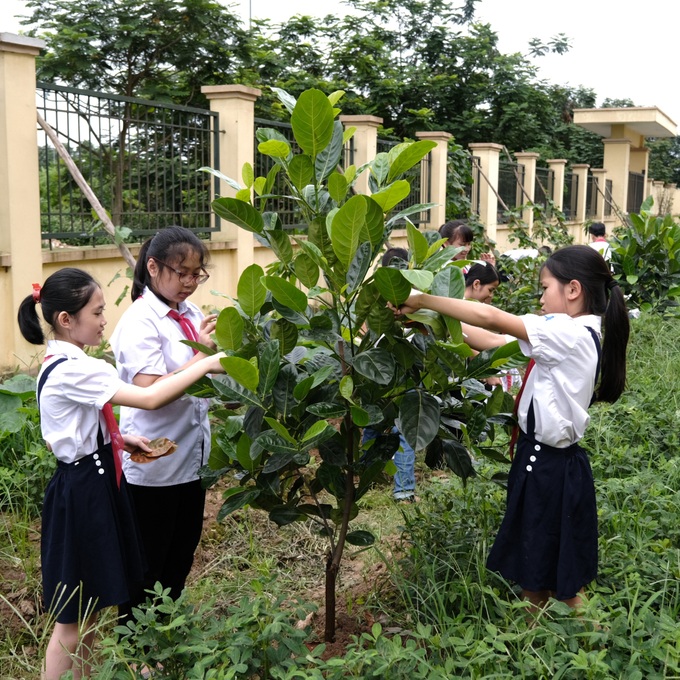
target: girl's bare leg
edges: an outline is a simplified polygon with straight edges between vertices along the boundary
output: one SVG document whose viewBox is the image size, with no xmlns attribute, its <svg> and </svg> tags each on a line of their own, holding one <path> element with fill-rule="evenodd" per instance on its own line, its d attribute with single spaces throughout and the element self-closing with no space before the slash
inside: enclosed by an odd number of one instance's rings
<svg viewBox="0 0 680 680">
<path fill-rule="evenodd" d="M 84 634 L 81 638 L 81 624 L 77 623 L 68 624 L 56 623 L 47 647 L 42 676 L 42 680 L 57 680 L 69 670 L 73 671 L 74 680 L 79 680 L 90 675 L 90 666 L 89 661 L 95 634 L 94 625 L 98 616 L 94 613 L 84 625 Z"/>
<path fill-rule="evenodd" d="M 544 607 L 547 603 L 549 598 L 555 596 L 554 591 L 534 591 L 522 590 L 522 597 L 532 604 L 531 610 L 536 611 Z M 581 597 L 584 592 L 582 588 L 575 597 L 563 600 L 561 601 L 563 602 L 572 608 L 577 609 L 583 605 L 583 598 Z"/>
<path fill-rule="evenodd" d="M 74 680 L 79 680 L 82 678 L 87 678 L 91 676 L 91 671 L 90 660 L 92 653 L 96 631 L 95 626 L 97 619 L 97 614 L 93 614 L 81 628 L 81 637 L 78 644 L 77 653 L 73 667 Z"/>
</svg>

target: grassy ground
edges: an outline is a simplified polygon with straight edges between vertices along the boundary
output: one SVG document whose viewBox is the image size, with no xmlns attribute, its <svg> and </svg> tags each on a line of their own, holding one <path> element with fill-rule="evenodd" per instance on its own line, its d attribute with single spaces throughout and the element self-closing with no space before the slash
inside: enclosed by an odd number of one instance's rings
<svg viewBox="0 0 680 680">
<path fill-rule="evenodd" d="M 679 322 L 644 317 L 635 323 L 629 361 L 629 388 L 616 405 L 597 405 L 591 410 L 592 421 L 584 443 L 589 450 L 597 485 L 600 523 L 600 575 L 588 589 L 588 603 L 580 618 L 556 602 L 536 617 L 529 614 L 512 585 L 485 570 L 484 562 L 503 511 L 504 491 L 488 480 L 500 466 L 482 463 L 466 488 L 448 473 L 434 473 L 418 463 L 420 503 L 396 506 L 388 488 L 372 490 L 353 528 L 369 528 L 379 538 L 377 549 L 349 552 L 341 569 L 338 600 L 338 641 L 318 658 L 300 658 L 296 676 L 290 670 L 275 677 L 329 677 L 450 678 L 680 678 L 680 526 L 676 520 L 680 499 L 680 460 L 677 446 L 680 394 Z M 189 603 L 209 603 L 213 618 L 225 617 L 238 603 L 263 597 L 291 610 L 296 597 L 322 607 L 325 543 L 302 524 L 277 529 L 257 512 L 239 511 L 218 524 L 214 519 L 220 504 L 221 488 L 210 491 L 205 530 L 188 589 Z M 44 642 L 44 617 L 39 611 L 38 519 L 14 500 L 0 518 L 0 619 L 3 623 L 0 645 L 0 678 L 36 678 L 40 650 Z M 323 616 L 320 611 L 309 616 L 308 648 L 319 642 Z M 345 657 L 341 669 L 320 660 L 335 656 Z M 110 614 L 101 625 L 104 636 L 111 628 Z"/>
</svg>

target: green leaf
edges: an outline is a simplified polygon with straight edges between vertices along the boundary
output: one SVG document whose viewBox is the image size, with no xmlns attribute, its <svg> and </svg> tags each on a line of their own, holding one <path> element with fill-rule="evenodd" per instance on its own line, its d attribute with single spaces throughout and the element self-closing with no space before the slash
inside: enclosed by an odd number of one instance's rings
<svg viewBox="0 0 680 680">
<path fill-rule="evenodd" d="M 406 227 L 407 231 L 407 238 L 411 255 L 414 259 L 414 263 L 416 267 L 419 267 L 427 258 L 429 246 L 427 239 L 414 225 L 407 221 Z"/>
<path fill-rule="evenodd" d="M 370 532 L 363 530 L 355 530 L 357 531 L 348 532 L 346 536 L 346 540 L 350 545 L 361 546 L 365 547 L 375 544 L 375 537 Z"/>
<path fill-rule="evenodd" d="M 318 266 L 306 252 L 301 252 L 295 259 L 293 266 L 295 274 L 299 281 L 307 288 L 311 288 L 319 282 L 319 277 L 320 271 Z"/>
<path fill-rule="evenodd" d="M 340 382 L 339 390 L 342 397 L 351 402 L 354 388 L 354 383 L 352 378 L 350 375 L 344 375 Z"/>
<path fill-rule="evenodd" d="M 259 399 L 255 393 L 241 385 L 229 375 L 217 375 L 212 377 L 212 382 L 221 394 L 225 396 L 227 401 L 234 401 L 239 402 L 245 405 L 252 406 L 261 407 L 262 405 Z"/>
<path fill-rule="evenodd" d="M 384 267 L 379 269 L 375 272 L 374 279 L 376 286 L 383 298 L 384 298 L 396 306 L 400 305 L 410 296 L 412 288 L 411 285 L 404 277 L 401 270 L 393 269 L 388 267 Z"/>
<path fill-rule="evenodd" d="M 252 440 L 244 431 L 238 439 L 236 450 L 236 459 L 243 469 L 248 470 L 252 472 L 256 466 L 256 460 L 251 455 L 251 450 Z"/>
<path fill-rule="evenodd" d="M 428 291 L 434 279 L 434 273 L 425 270 L 411 269 L 406 269 L 401 271 L 400 269 L 402 277 L 406 279 L 412 286 L 422 291 Z"/>
<path fill-rule="evenodd" d="M 380 205 L 384 213 L 388 212 L 410 194 L 411 187 L 408 181 L 404 180 L 398 180 L 379 192 L 371 195 L 371 198 Z"/>
<path fill-rule="evenodd" d="M 226 307 L 220 313 L 217 319 L 215 331 L 216 340 L 218 345 L 221 349 L 234 351 L 239 349 L 242 345 L 243 341 L 244 321 L 236 308 L 232 307 Z"/>
<path fill-rule="evenodd" d="M 298 332 L 296 325 L 284 318 L 274 321 L 271 327 L 270 334 L 270 339 L 279 341 L 280 353 L 283 356 L 287 354 L 293 350 L 297 344 Z"/>
<path fill-rule="evenodd" d="M 392 181 L 421 161 L 430 151 L 436 147 L 436 142 L 429 140 L 421 140 L 408 144 L 391 163 L 387 179 L 388 183 Z"/>
<path fill-rule="evenodd" d="M 36 389 L 36 379 L 33 377 L 26 374 L 18 374 L 10 378 L 0 385 L 0 393 L 10 394 L 21 397 L 23 399 L 27 399 L 35 397 Z"/>
<path fill-rule="evenodd" d="M 374 159 L 370 164 L 371 172 L 375 178 L 378 185 L 380 187 L 387 177 L 389 170 L 389 163 L 388 154 L 381 152 L 376 155 Z"/>
<path fill-rule="evenodd" d="M 285 159 L 289 157 L 291 153 L 290 145 L 286 142 L 272 139 L 258 144 L 258 151 L 264 155 L 276 158 Z"/>
<path fill-rule="evenodd" d="M 236 181 L 220 172 L 221 171 L 208 167 L 202 167 L 198 169 L 198 172 L 204 172 L 209 173 L 217 177 L 226 183 L 231 187 L 237 191 L 241 190 L 243 187 Z"/>
<path fill-rule="evenodd" d="M 26 414 L 19 411 L 22 404 L 21 398 L 17 396 L 0 393 L 0 435 L 4 435 L 12 433 L 20 432 L 27 418 Z"/>
<path fill-rule="evenodd" d="M 438 401 L 432 396 L 420 390 L 405 393 L 399 406 L 399 418 L 401 426 L 401 433 L 416 452 L 425 448 L 434 438 L 438 432 L 440 420 L 440 407 Z"/>
<path fill-rule="evenodd" d="M 262 216 L 260 212 L 248 203 L 234 198 L 222 197 L 214 200 L 211 205 L 215 213 L 221 218 L 233 223 L 242 228 L 248 231 L 261 234 L 264 228 L 264 224 Z"/>
<path fill-rule="evenodd" d="M 450 262 L 453 256 L 452 251 L 445 247 L 439 250 L 431 256 L 423 263 L 421 268 L 430 271 L 436 272 L 444 265 Z"/>
<path fill-rule="evenodd" d="M 328 191 L 335 202 L 339 204 L 344 200 L 349 186 L 347 181 L 343 175 L 338 172 L 332 172 L 328 179 Z"/>
<path fill-rule="evenodd" d="M 260 491 L 256 489 L 250 489 L 248 490 L 238 491 L 232 494 L 225 500 L 220 509 L 217 516 L 217 522 L 221 521 L 229 515 L 239 509 L 251 503 L 260 495 Z"/>
<path fill-rule="evenodd" d="M 367 238 L 374 247 L 382 243 L 384 236 L 385 224 L 382 209 L 378 203 L 371 197 L 364 196 L 367 206 L 366 221 L 366 233 L 362 232 L 362 237 L 363 241 Z"/>
<path fill-rule="evenodd" d="M 430 290 L 431 294 L 439 296 L 460 299 L 464 298 L 465 292 L 465 280 L 461 269 L 454 266 L 449 266 L 437 273 L 434 277 Z"/>
<path fill-rule="evenodd" d="M 394 312 L 385 306 L 378 305 L 371 308 L 368 313 L 366 319 L 366 323 L 370 329 L 379 335 L 391 333 L 395 326 L 395 321 Z"/>
<path fill-rule="evenodd" d="M 279 100 L 284 106 L 288 111 L 291 115 L 296 105 L 296 99 L 286 91 L 280 88 L 275 87 L 271 87 L 272 90 L 276 95 Z"/>
<path fill-rule="evenodd" d="M 268 396 L 272 388 L 276 381 L 280 368 L 280 348 L 279 341 L 275 339 L 271 339 L 264 346 L 261 352 L 259 362 L 259 374 L 260 380 L 257 391 L 260 396 Z"/>
<path fill-rule="evenodd" d="M 396 367 L 396 363 L 394 357 L 388 350 L 380 348 L 371 348 L 357 355 L 354 361 L 353 366 L 354 370 L 368 379 L 382 385 L 388 385 L 394 377 Z"/>
<path fill-rule="evenodd" d="M 288 525 L 297 521 L 303 521 L 307 519 L 307 515 L 294 507 L 281 505 L 271 509 L 269 513 L 269 519 L 279 527 Z"/>
<path fill-rule="evenodd" d="M 285 264 L 289 264 L 293 258 L 293 251 L 289 236 L 284 230 L 265 230 L 264 234 L 270 244 L 272 249 L 277 256 L 279 260 Z"/>
<path fill-rule="evenodd" d="M 261 280 L 263 284 L 272 294 L 277 301 L 295 311 L 302 313 L 306 311 L 308 303 L 307 295 L 293 284 L 279 277 L 273 276 L 263 276 Z"/>
<path fill-rule="evenodd" d="M 333 250 L 339 261 L 348 269 L 356 252 L 359 242 L 361 233 L 366 223 L 367 204 L 364 196 L 357 195 L 350 198 L 338 211 L 332 221 L 332 234 L 331 239 Z"/>
<path fill-rule="evenodd" d="M 346 411 L 346 407 L 344 405 L 331 402 L 320 402 L 322 403 L 310 404 L 307 408 L 308 412 L 323 418 L 339 418 L 345 415 Z"/>
<path fill-rule="evenodd" d="M 341 161 L 344 149 L 343 136 L 344 129 L 343 124 L 339 121 L 335 121 L 333 125 L 333 133 L 330 143 L 317 155 L 315 165 L 316 182 L 322 183 L 337 167 Z"/>
<path fill-rule="evenodd" d="M 348 269 L 346 278 L 347 286 L 347 291 L 350 295 L 361 285 L 367 273 L 372 260 L 372 249 L 370 243 L 364 242 L 359 245 L 357 249 L 354 257 Z"/>
<path fill-rule="evenodd" d="M 310 156 L 302 154 L 298 154 L 293 157 L 288 165 L 287 171 L 293 185 L 299 190 L 308 185 L 312 181 L 314 174 L 314 168 Z"/>
<path fill-rule="evenodd" d="M 242 272 L 237 285 L 237 293 L 239 305 L 245 314 L 252 319 L 260 310 L 266 299 L 266 290 L 261 281 L 264 274 L 262 267 L 256 264 L 251 264 Z"/>
<path fill-rule="evenodd" d="M 312 440 L 317 440 L 325 434 L 330 434 L 330 436 L 334 436 L 337 432 L 329 423 L 324 420 L 320 420 L 313 424 L 305 433 L 301 441 L 303 444 L 307 444 Z"/>
<path fill-rule="evenodd" d="M 259 383 L 259 370 L 247 360 L 239 357 L 231 356 L 220 359 L 220 363 L 227 373 L 229 375 L 246 388 L 256 393 Z"/>
<path fill-rule="evenodd" d="M 254 172 L 252 164 L 247 162 L 243 164 L 242 172 L 242 176 L 245 186 L 248 188 L 252 187 L 254 180 Z"/>
<path fill-rule="evenodd" d="M 316 89 L 311 89 L 303 92 L 298 99 L 291 117 L 291 124 L 296 141 L 304 152 L 314 158 L 330 143 L 334 132 L 334 119 L 333 108 L 326 95 Z"/>
<path fill-rule="evenodd" d="M 310 241 L 295 236 L 293 237 L 301 249 L 321 270 L 328 266 L 328 262 L 319 247 Z"/>
<path fill-rule="evenodd" d="M 369 413 L 364 409 L 358 406 L 352 405 L 350 408 L 352 420 L 356 426 L 361 427 L 365 427 L 369 424 L 371 419 Z"/>
<path fill-rule="evenodd" d="M 281 368 L 272 392 L 273 399 L 276 407 L 283 417 L 287 418 L 296 404 L 293 394 L 298 378 L 297 371 L 294 365 L 286 363 Z"/>
</svg>

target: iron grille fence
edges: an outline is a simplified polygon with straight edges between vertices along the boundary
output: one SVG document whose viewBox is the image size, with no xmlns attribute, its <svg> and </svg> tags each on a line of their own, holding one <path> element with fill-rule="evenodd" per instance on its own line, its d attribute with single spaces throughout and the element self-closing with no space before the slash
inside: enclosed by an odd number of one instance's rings
<svg viewBox="0 0 680 680">
<path fill-rule="evenodd" d="M 605 179 L 605 192 L 604 217 L 610 217 L 612 213 L 612 195 L 613 181 L 609 179 Z"/>
<path fill-rule="evenodd" d="M 481 178 L 480 165 L 480 157 L 472 156 L 470 160 L 471 162 L 471 169 L 472 183 L 466 186 L 466 194 L 470 204 L 470 212 L 475 215 L 479 215 L 480 203 Z"/>
<path fill-rule="evenodd" d="M 645 175 L 641 173 L 637 173 L 629 172 L 627 204 L 627 214 L 638 213 L 639 212 L 644 199 Z"/>
<path fill-rule="evenodd" d="M 217 112 L 95 92 L 39 82 L 37 88 L 37 110 L 55 131 L 104 207 L 108 210 L 114 225 L 130 229 L 133 237 L 145 237 L 168 225 L 175 224 L 190 228 L 202 236 L 219 229 L 219 220 L 211 211 L 211 185 L 218 192 L 218 179 L 197 170 L 204 165 L 218 168 L 219 146 Z M 54 238 L 82 245 L 109 240 L 89 204 L 41 127 L 38 134 L 41 192 L 41 236 L 52 246 Z"/>
<path fill-rule="evenodd" d="M 573 173 L 566 173 L 565 176 L 564 187 L 563 212 L 567 220 L 575 220 L 577 213 L 578 189 L 578 182 L 579 178 L 577 174 Z"/>
<path fill-rule="evenodd" d="M 522 195 L 522 188 L 524 180 L 525 169 L 523 165 L 503 160 L 501 160 L 499 165 L 498 194 L 500 198 L 510 211 L 523 204 Z M 499 206 L 497 222 L 500 224 L 508 222 L 508 217 L 504 214 L 505 210 L 502 206 Z"/>
<path fill-rule="evenodd" d="M 585 215 L 586 219 L 591 219 L 597 216 L 597 207 L 598 185 L 598 179 L 592 175 L 588 175 L 587 181 L 586 202 L 586 206 Z"/>
<path fill-rule="evenodd" d="M 550 169 L 538 167 L 536 169 L 534 196 L 534 203 L 537 205 L 547 206 L 549 201 L 552 200 L 554 183 L 554 171 Z"/>
</svg>

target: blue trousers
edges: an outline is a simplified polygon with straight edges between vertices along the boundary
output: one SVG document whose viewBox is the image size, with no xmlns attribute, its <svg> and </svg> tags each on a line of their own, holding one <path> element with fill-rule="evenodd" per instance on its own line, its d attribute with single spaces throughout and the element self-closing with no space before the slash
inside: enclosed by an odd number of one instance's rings
<svg viewBox="0 0 680 680">
<path fill-rule="evenodd" d="M 392 433 L 399 434 L 400 442 L 400 447 L 393 456 L 393 460 L 397 469 L 394 478 L 393 497 L 398 500 L 412 497 L 415 493 L 416 482 L 415 475 L 415 452 L 396 426 L 392 428 Z M 371 428 L 365 428 L 363 435 L 362 444 L 375 438 L 380 434 Z"/>
</svg>

